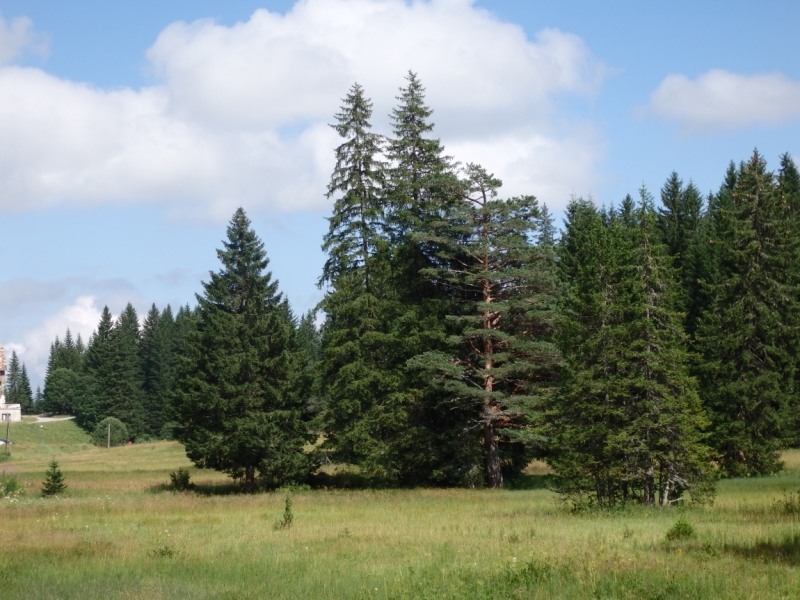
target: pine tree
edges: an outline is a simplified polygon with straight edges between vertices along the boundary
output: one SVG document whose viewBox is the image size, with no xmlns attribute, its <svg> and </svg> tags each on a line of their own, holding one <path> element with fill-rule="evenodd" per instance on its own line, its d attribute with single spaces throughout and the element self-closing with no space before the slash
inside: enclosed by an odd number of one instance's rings
<svg viewBox="0 0 800 600">
<path fill-rule="evenodd" d="M 46 497 L 55 496 L 65 491 L 67 487 L 64 476 L 57 461 L 54 459 L 49 462 L 49 468 L 45 475 L 45 479 L 42 485 L 42 496 Z"/>
<path fill-rule="evenodd" d="M 719 454 L 722 468 L 728 475 L 755 475 L 772 473 L 780 469 L 779 451 L 791 435 L 789 410 L 794 405 L 796 334 L 798 321 L 797 300 L 793 288 L 795 242 L 787 224 L 786 209 L 764 160 L 757 152 L 736 174 L 730 170 L 714 207 L 717 274 L 712 287 L 714 302 L 697 331 L 698 344 L 703 356 L 699 371 L 703 396 L 712 424 L 709 441 Z"/>
<path fill-rule="evenodd" d="M 420 366 L 438 374 L 443 386 L 458 403 L 470 407 L 474 421 L 480 423 L 484 445 L 486 483 L 492 487 L 503 487 L 500 444 L 524 440 L 522 433 L 531 425 L 541 399 L 540 383 L 550 381 L 559 358 L 551 339 L 557 290 L 550 253 L 530 243 L 540 215 L 536 200 L 530 196 L 505 200 L 496 199 L 501 182 L 480 167 L 472 164 L 466 167 L 461 201 L 438 225 L 438 232 L 428 239 L 441 248 L 440 259 L 446 267 L 426 270 L 427 274 L 441 284 L 459 291 L 468 309 L 450 317 L 460 325 L 458 334 L 451 338 L 452 352 L 428 352 L 415 362 Z"/>
<path fill-rule="evenodd" d="M 302 419 L 303 400 L 293 390 L 293 332 L 276 283 L 272 281 L 263 244 L 250 227 L 250 222 L 242 209 L 238 209 L 230 222 L 222 249 L 216 252 L 223 266 L 220 271 L 211 273 L 202 296 L 198 295 L 197 331 L 189 337 L 188 358 L 184 359 L 173 401 L 173 411 L 180 425 L 176 435 L 185 446 L 187 455 L 197 466 L 219 470 L 243 479 L 246 492 L 256 489 L 256 474 L 268 488 L 305 479 L 315 464 L 302 448 L 313 438 Z"/>
</svg>

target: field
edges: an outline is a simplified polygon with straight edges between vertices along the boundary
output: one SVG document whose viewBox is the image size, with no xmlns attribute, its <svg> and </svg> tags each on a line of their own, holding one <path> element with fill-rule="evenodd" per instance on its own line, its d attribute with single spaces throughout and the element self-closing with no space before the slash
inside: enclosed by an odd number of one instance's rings
<svg viewBox="0 0 800 600">
<path fill-rule="evenodd" d="M 12 425 L 12 456 L 0 469 L 13 472 L 24 485 L 24 494 L 0 501 L 0 598 L 40 599 L 305 598 L 753 598 L 798 598 L 800 586 L 800 450 L 786 453 L 787 468 L 779 477 L 722 481 L 714 506 L 574 514 L 544 487 L 544 469 L 533 466 L 521 490 L 319 490 L 293 493 L 293 527 L 275 529 L 284 509 L 285 492 L 245 495 L 233 494 L 224 476 L 191 468 L 197 491 L 177 493 L 166 490 L 171 470 L 191 466 L 177 443 L 163 442 L 107 449 L 95 448 L 72 422 Z M 51 457 L 58 459 L 70 489 L 60 498 L 42 499 L 37 493 Z M 695 535 L 683 540 L 667 541 L 666 534 L 679 518 L 691 523 Z"/>
</svg>

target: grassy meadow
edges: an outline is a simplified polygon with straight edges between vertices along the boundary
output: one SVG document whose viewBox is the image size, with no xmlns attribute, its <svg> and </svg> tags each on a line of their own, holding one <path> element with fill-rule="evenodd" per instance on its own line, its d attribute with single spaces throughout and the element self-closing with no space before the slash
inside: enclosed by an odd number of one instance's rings
<svg viewBox="0 0 800 600">
<path fill-rule="evenodd" d="M 107 449 L 93 447 L 73 422 L 13 424 L 11 460 L 0 463 L 0 469 L 14 474 L 23 483 L 23 494 L 0 501 L 0 598 L 43 599 L 91 599 L 438 598 L 798 598 L 800 592 L 800 451 L 786 452 L 786 471 L 772 478 L 721 481 L 714 506 L 574 514 L 545 487 L 545 469 L 534 465 L 518 490 L 318 490 L 293 493 L 294 522 L 291 528 L 275 529 L 284 509 L 285 493 L 233 494 L 226 477 L 192 468 L 177 442 L 161 442 Z M 37 493 L 51 457 L 57 457 L 70 488 L 59 498 L 41 499 Z M 189 467 L 197 490 L 178 493 L 167 490 L 170 471 Z M 693 537 L 668 542 L 665 535 L 679 518 L 693 525 Z"/>
</svg>

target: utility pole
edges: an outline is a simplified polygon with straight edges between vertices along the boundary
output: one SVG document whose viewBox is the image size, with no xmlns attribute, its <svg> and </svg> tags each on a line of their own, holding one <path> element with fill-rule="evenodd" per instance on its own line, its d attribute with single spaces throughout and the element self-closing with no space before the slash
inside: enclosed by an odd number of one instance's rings
<svg viewBox="0 0 800 600">
<path fill-rule="evenodd" d="M 6 444 L 5 442 L 6 450 L 6 454 L 9 455 L 10 453 L 9 447 L 10 443 L 9 437 L 10 427 L 10 415 L 7 421 L 7 425 Z"/>
</svg>

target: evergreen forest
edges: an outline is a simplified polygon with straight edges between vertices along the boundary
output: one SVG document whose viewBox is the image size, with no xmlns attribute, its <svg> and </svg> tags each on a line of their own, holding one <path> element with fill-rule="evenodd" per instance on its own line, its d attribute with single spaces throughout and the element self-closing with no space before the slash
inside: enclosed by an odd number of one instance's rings
<svg viewBox="0 0 800 600">
<path fill-rule="evenodd" d="M 797 359 L 800 343 L 800 173 L 788 153 L 772 171 L 758 151 L 727 168 L 716 191 L 705 193 L 673 171 L 659 190 L 642 189 L 611 206 L 599 206 L 590 199 L 572 198 L 560 230 L 548 209 L 532 195 L 505 197 L 500 179 L 480 165 L 450 158 L 437 138 L 422 82 L 409 72 L 390 117 L 391 132 L 372 131 L 372 102 L 357 83 L 346 94 L 332 125 L 340 137 L 327 191 L 333 207 L 322 246 L 328 256 L 317 283 L 326 295 L 314 311 L 297 315 L 269 271 L 268 253 L 242 208 L 232 216 L 218 254 L 218 270 L 210 273 L 193 306 L 152 308 L 142 316 L 130 304 L 115 318 L 107 307 L 88 341 L 67 331 L 52 343 L 44 389 L 33 394 L 24 364 L 12 352 L 5 396 L 28 411 L 71 415 L 90 434 L 108 416 L 122 421 L 131 440 L 177 439 L 197 466 L 220 470 L 239 480 L 246 491 L 309 481 L 321 463 L 352 464 L 379 486 L 504 487 L 536 458 L 554 470 L 553 487 L 570 496 L 603 506 L 627 502 L 666 506 L 681 500 L 708 501 L 719 477 L 768 475 L 781 470 L 780 451 L 800 444 Z"/>
</svg>

